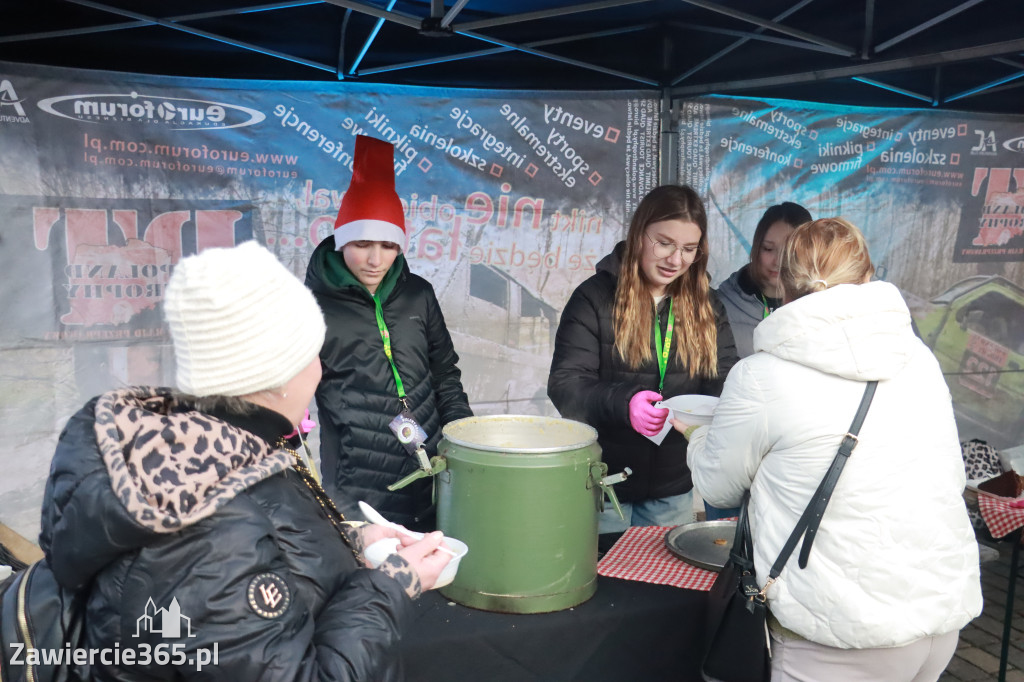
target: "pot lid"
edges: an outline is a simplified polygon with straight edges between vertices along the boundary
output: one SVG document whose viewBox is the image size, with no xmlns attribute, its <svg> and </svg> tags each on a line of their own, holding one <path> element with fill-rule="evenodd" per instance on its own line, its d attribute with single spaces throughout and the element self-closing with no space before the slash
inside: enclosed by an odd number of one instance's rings
<svg viewBox="0 0 1024 682">
<path fill-rule="evenodd" d="M 443 427 L 442 432 L 445 439 L 453 444 L 483 451 L 532 454 L 551 453 L 581 449 L 594 443 L 597 439 L 597 431 L 585 423 L 565 419 L 531 415 L 486 415 L 464 418 L 450 422 Z"/>
</svg>

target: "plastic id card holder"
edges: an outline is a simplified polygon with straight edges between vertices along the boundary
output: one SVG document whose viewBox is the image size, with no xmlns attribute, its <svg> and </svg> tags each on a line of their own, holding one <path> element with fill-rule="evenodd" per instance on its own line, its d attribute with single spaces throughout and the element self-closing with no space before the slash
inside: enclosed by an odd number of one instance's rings
<svg viewBox="0 0 1024 682">
<path fill-rule="evenodd" d="M 416 455 L 416 449 L 427 440 L 427 435 L 420 425 L 416 421 L 408 410 L 403 410 L 389 423 L 389 427 L 394 433 L 396 437 L 406 450 L 412 455 Z"/>
</svg>

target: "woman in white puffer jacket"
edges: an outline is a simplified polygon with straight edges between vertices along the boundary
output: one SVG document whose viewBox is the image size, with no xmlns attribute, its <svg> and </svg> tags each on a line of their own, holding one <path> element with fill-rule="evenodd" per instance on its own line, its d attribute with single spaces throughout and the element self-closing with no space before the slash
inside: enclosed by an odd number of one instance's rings
<svg viewBox="0 0 1024 682">
<path fill-rule="evenodd" d="M 741 360 L 728 376 L 711 426 L 674 425 L 689 436 L 688 460 L 698 492 L 715 507 L 738 506 L 746 489 L 751 491 L 750 510 L 758 582 L 763 586 L 771 567 L 833 459 L 858 407 L 866 381 L 879 381 L 855 448 L 839 479 L 820 525 L 806 568 L 800 569 L 794 556 L 767 592 L 773 643 L 772 680 L 914 681 L 937 680 L 955 651 L 959 630 L 982 611 L 977 544 L 962 499 L 965 475 L 949 391 L 934 356 L 912 332 L 909 311 L 896 286 L 870 279 L 874 271 L 862 233 L 842 219 L 821 219 L 798 227 L 785 248 L 781 273 L 785 305 L 754 329 L 754 354 Z"/>
</svg>

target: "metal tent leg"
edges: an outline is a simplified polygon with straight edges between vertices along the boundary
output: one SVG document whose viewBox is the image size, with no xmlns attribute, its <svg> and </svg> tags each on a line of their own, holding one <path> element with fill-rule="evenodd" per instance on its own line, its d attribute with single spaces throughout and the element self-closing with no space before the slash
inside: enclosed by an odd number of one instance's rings
<svg viewBox="0 0 1024 682">
<path fill-rule="evenodd" d="M 1014 611 L 1015 591 L 1018 574 L 1018 565 L 1022 535 L 1024 528 L 1015 531 L 1011 536 L 1012 546 L 1008 584 L 1007 588 L 1005 612 L 1001 647 L 998 682 L 1005 682 L 1010 637 Z"/>
</svg>

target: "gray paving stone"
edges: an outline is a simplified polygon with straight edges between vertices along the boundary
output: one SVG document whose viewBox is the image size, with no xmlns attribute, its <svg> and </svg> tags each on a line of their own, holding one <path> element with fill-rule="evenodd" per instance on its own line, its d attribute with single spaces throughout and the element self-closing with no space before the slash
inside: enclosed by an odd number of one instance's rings
<svg viewBox="0 0 1024 682">
<path fill-rule="evenodd" d="M 981 563 L 981 577 L 984 600 L 983 613 L 966 626 L 962 631 L 957 651 L 946 670 L 940 678 L 940 682 L 974 682 L 984 680 L 991 681 L 997 679 L 998 665 L 1001 648 L 1010 563 L 1010 548 L 1004 542 L 998 546 L 1000 557 Z M 1024 579 L 1023 567 L 1016 586 L 1007 665 L 1006 682 L 1024 682 Z M 1024 551 L 1019 561 L 1024 565 Z"/>
</svg>

